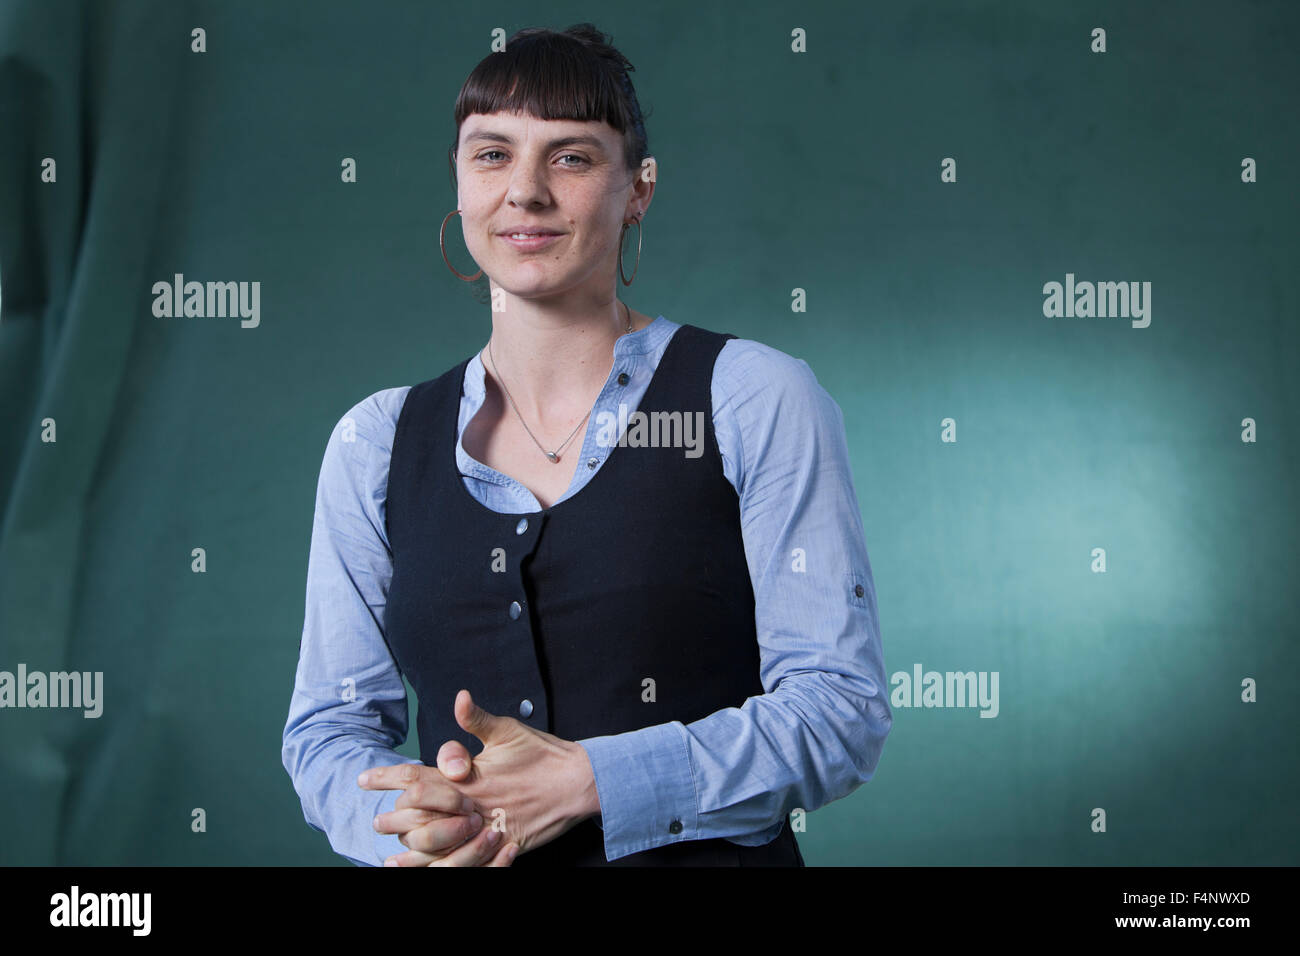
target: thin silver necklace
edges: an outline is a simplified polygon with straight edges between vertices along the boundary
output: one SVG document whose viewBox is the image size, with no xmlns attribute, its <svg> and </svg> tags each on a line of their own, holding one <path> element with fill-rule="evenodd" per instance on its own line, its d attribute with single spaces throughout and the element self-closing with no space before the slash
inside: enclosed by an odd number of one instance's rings
<svg viewBox="0 0 1300 956">
<path fill-rule="evenodd" d="M 491 346 L 491 338 L 489 338 L 488 351 L 494 373 L 500 382 L 510 404 L 519 418 L 521 424 L 542 453 L 553 463 L 558 463 L 560 459 L 560 453 L 586 421 L 590 414 L 590 409 L 564 442 L 553 451 L 547 451 L 528 427 L 522 415 L 515 404 L 505 383 L 497 368 Z M 629 321 L 625 334 L 630 334 L 632 330 L 632 321 L 630 317 L 630 309 L 623 303 Z"/>
</svg>

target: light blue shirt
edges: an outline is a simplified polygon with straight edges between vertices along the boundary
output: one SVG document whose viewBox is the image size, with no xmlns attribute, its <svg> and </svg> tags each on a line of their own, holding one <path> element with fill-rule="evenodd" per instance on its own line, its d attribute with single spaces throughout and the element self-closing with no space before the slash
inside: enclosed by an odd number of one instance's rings
<svg viewBox="0 0 1300 956">
<path fill-rule="evenodd" d="M 793 809 L 812 811 L 852 792 L 873 775 L 892 724 L 873 580 L 849 460 L 842 412 L 804 362 L 754 340 L 730 339 L 718 354 L 711 385 L 713 420 L 726 477 L 738 493 L 745 556 L 751 574 L 764 694 L 686 725 L 677 721 L 580 741 L 594 769 L 606 858 L 611 860 L 673 842 L 721 837 L 749 847 L 772 841 Z M 386 857 L 408 850 L 395 835 L 375 833 L 372 818 L 392 809 L 401 791 L 363 791 L 355 780 L 364 769 L 399 763 L 420 763 L 393 750 L 407 739 L 408 713 L 405 685 L 383 637 L 385 605 L 393 565 L 385 531 L 385 503 L 392 437 L 409 386 L 380 390 L 357 404 L 338 422 L 327 444 L 318 480 L 307 580 L 304 631 L 281 755 L 310 825 L 326 833 L 334 850 L 359 865 L 381 865 Z M 612 370 L 593 407 L 592 421 L 636 409 L 678 324 L 660 316 L 645 328 L 616 339 Z M 477 354 L 466 366 L 455 456 L 467 490 L 489 509 L 510 515 L 544 510 L 523 484 L 469 457 L 460 438 L 485 398 L 485 369 Z M 611 450 L 589 426 L 566 499 L 585 487 Z M 668 828 L 675 819 L 683 825 L 675 836 Z"/>
</svg>

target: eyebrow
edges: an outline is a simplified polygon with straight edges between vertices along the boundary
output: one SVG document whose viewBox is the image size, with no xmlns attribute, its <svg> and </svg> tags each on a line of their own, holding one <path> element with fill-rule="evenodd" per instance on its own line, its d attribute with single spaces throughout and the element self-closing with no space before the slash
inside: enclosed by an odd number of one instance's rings
<svg viewBox="0 0 1300 956">
<path fill-rule="evenodd" d="M 576 145 L 585 145 L 604 151 L 606 145 L 599 139 L 590 135 L 576 135 L 551 140 L 546 145 L 547 150 Z M 466 136 L 464 141 L 465 145 L 475 141 L 498 142 L 508 144 L 514 144 L 514 139 L 502 133 L 490 130 L 480 130 Z"/>
</svg>

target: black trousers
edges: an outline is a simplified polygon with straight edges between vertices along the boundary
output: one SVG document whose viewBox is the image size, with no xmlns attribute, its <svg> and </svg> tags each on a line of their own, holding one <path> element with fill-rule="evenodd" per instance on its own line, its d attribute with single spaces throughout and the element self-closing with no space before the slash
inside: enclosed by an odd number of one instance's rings
<svg viewBox="0 0 1300 956">
<path fill-rule="evenodd" d="M 636 853 L 611 861 L 605 859 L 603 833 L 593 820 L 589 819 L 571 829 L 555 840 L 536 849 L 517 856 L 512 866 L 560 867 L 581 866 L 711 866 L 805 866 L 804 861 L 787 818 L 777 837 L 768 844 L 755 847 L 741 846 L 720 838 L 680 842 Z"/>
</svg>

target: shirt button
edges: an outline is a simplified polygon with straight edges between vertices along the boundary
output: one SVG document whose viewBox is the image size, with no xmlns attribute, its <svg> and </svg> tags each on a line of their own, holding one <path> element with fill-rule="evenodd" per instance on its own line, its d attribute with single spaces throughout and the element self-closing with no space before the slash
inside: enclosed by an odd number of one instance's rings
<svg viewBox="0 0 1300 956">
<path fill-rule="evenodd" d="M 620 373 L 617 378 L 617 381 L 620 386 L 624 386 L 628 384 L 629 376 L 625 373 Z"/>
<path fill-rule="evenodd" d="M 587 466 L 590 469 L 594 469 L 598 463 L 598 459 L 593 457 L 588 459 Z"/>
<path fill-rule="evenodd" d="M 516 534 L 521 535 L 525 533 L 528 527 L 528 522 L 527 518 L 521 518 L 516 527 Z"/>
<path fill-rule="evenodd" d="M 683 831 L 683 824 L 678 820 L 673 820 L 669 826 L 669 832 L 675 835 Z"/>
<path fill-rule="evenodd" d="M 528 698 L 521 701 L 519 708 L 519 712 L 522 717 L 526 718 L 530 716 L 533 711 L 533 704 Z"/>
<path fill-rule="evenodd" d="M 511 619 L 516 619 L 520 616 L 522 608 L 518 601 L 513 601 L 510 606 L 509 613 Z"/>
<path fill-rule="evenodd" d="M 861 597 L 865 594 L 863 585 L 857 584 L 854 589 L 855 596 Z"/>
</svg>

